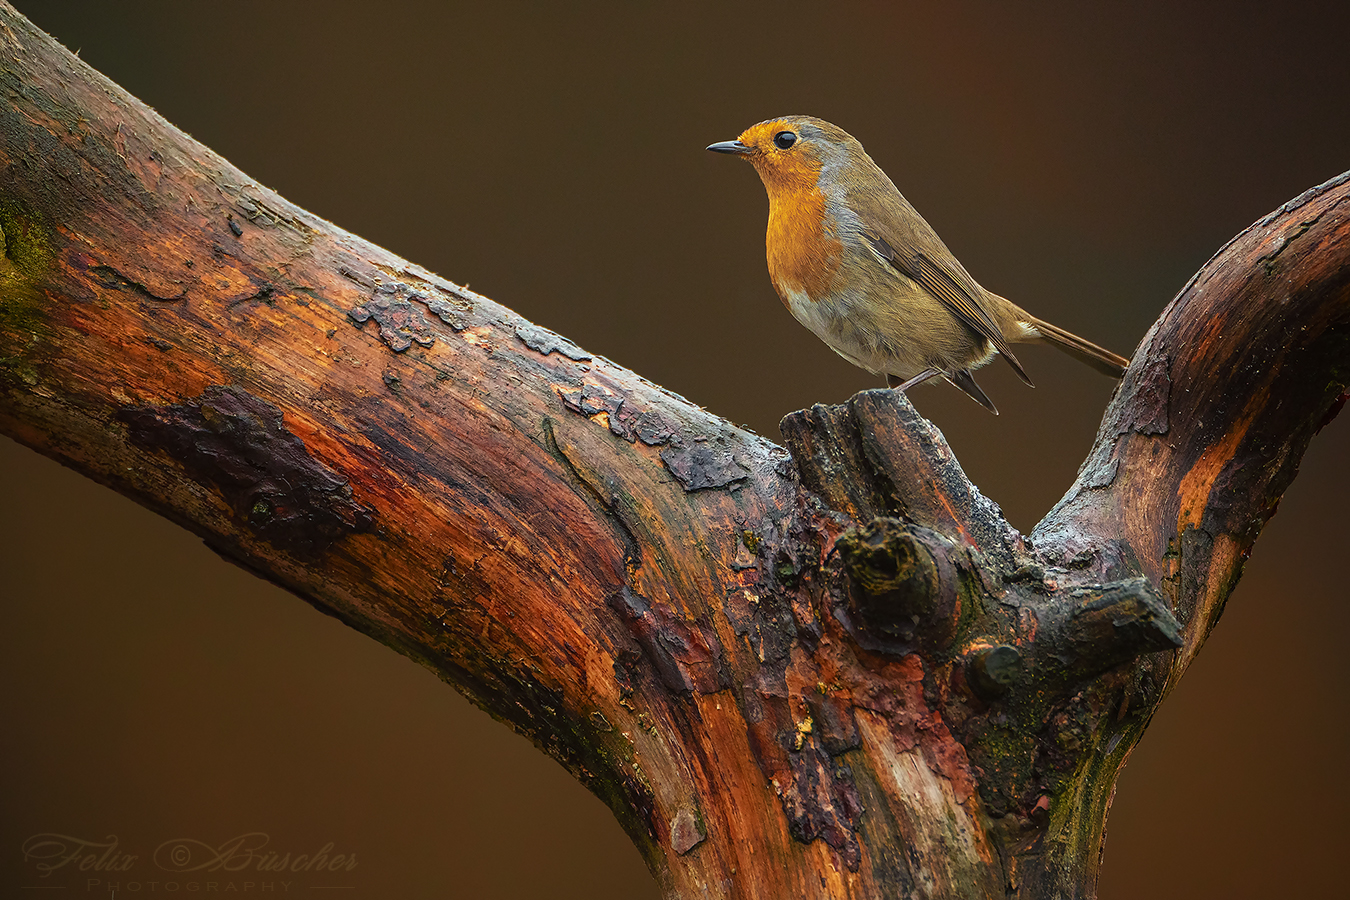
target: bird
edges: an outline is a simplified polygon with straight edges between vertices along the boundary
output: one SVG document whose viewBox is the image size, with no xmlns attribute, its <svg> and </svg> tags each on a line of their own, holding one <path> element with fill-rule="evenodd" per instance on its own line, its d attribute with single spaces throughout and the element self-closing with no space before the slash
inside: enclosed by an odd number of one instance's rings
<svg viewBox="0 0 1350 900">
<path fill-rule="evenodd" d="M 767 190 L 770 208 L 766 235 L 767 263 L 772 284 L 791 314 L 843 358 L 873 374 L 885 376 L 887 385 L 901 392 L 939 376 L 997 415 L 997 408 L 975 381 L 971 372 L 1000 355 L 1026 384 L 1033 383 L 1009 346 L 1021 342 L 1045 342 L 1111 377 L 1122 378 L 1129 361 L 1068 331 L 1033 316 L 1010 301 L 981 287 L 852 135 L 824 120 L 808 116 L 785 116 L 759 122 L 732 140 L 710 144 L 706 150 L 738 156 L 753 165 Z"/>
</svg>

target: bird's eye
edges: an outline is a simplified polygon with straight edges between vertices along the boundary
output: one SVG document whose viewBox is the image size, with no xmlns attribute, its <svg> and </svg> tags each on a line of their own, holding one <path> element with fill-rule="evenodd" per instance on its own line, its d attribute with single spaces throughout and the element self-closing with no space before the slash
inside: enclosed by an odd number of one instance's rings
<svg viewBox="0 0 1350 900">
<path fill-rule="evenodd" d="M 773 143 L 780 149 L 785 150 L 790 148 L 797 141 L 797 135 L 791 131 L 782 131 L 773 136 Z"/>
</svg>

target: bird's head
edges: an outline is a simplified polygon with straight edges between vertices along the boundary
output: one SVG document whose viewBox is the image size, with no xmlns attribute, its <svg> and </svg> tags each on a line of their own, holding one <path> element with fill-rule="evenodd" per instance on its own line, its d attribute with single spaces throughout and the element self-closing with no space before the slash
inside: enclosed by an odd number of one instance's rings
<svg viewBox="0 0 1350 900">
<path fill-rule="evenodd" d="M 771 196 L 779 192 L 810 191 L 825 183 L 840 180 L 856 169 L 856 163 L 868 159 L 859 142 L 841 129 L 823 120 L 807 116 L 785 116 L 764 121 L 748 128 L 735 140 L 711 144 L 707 150 L 737 155 L 754 165 Z"/>
</svg>

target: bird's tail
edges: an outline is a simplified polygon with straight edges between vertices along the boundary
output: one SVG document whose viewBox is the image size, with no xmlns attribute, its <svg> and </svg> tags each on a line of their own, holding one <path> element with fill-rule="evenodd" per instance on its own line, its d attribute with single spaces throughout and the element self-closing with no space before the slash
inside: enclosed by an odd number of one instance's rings
<svg viewBox="0 0 1350 900">
<path fill-rule="evenodd" d="M 1025 324 L 1034 334 L 1028 333 L 1027 338 L 1033 340 L 1040 339 L 1108 376 L 1122 378 L 1128 365 L 1128 360 L 1066 330 L 1034 317 L 1028 316 Z"/>
</svg>

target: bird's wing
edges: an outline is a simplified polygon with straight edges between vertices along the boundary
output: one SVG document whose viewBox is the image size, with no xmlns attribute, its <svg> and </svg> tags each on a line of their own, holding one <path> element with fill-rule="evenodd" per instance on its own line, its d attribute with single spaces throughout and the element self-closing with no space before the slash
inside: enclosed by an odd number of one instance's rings
<svg viewBox="0 0 1350 900">
<path fill-rule="evenodd" d="M 898 271 L 918 284 L 965 324 L 991 343 L 1024 381 L 1031 385 L 1031 380 L 1011 350 L 1001 331 L 978 298 L 981 291 L 957 264 L 955 273 L 920 250 L 915 250 L 907 254 L 900 253 L 884 238 L 864 232 L 863 237 L 877 253 Z"/>
<path fill-rule="evenodd" d="M 948 382 L 961 390 L 989 411 L 995 415 L 999 414 L 995 406 L 975 381 L 969 369 L 964 369 L 943 376 Z"/>
</svg>

